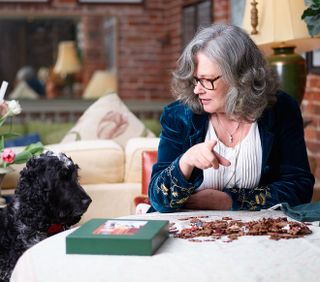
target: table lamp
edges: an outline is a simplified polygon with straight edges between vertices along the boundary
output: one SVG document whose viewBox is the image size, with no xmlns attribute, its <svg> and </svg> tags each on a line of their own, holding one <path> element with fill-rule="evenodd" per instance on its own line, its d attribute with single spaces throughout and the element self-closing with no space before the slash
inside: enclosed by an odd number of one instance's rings
<svg viewBox="0 0 320 282">
<path fill-rule="evenodd" d="M 74 77 L 73 75 L 79 71 L 80 71 L 81 67 L 81 65 L 76 52 L 75 43 L 72 41 L 63 41 L 59 43 L 57 60 L 55 65 L 54 68 L 54 72 L 58 74 L 65 79 L 67 93 L 66 94 L 67 97 L 72 97 Z"/>
<path fill-rule="evenodd" d="M 307 73 L 305 59 L 299 54 L 316 49 L 320 47 L 320 38 L 310 38 L 306 24 L 301 18 L 303 12 L 306 8 L 304 0 L 247 0 L 246 3 L 244 18 L 242 27 L 247 31 L 258 46 L 264 53 L 272 67 L 278 73 L 280 82 L 280 88 L 292 96 L 296 98 L 300 104 L 304 95 Z"/>
<path fill-rule="evenodd" d="M 101 97 L 109 93 L 117 93 L 117 77 L 115 72 L 99 70 L 98 70 L 96 71 L 95 71 L 86 88 L 84 92 L 83 97 L 85 99 L 93 99 Z"/>
</svg>

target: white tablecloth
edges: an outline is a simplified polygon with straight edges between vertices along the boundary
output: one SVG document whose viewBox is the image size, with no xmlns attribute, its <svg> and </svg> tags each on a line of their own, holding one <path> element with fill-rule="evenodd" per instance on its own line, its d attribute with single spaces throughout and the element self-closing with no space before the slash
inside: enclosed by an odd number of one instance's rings
<svg viewBox="0 0 320 282">
<path fill-rule="evenodd" d="M 159 281 L 166 282 L 192 281 L 200 282 L 249 281 L 304 282 L 320 281 L 320 227 L 310 226 L 313 233 L 303 238 L 274 241 L 265 236 L 251 236 L 241 237 L 237 240 L 227 243 L 222 240 L 211 242 L 192 242 L 183 239 L 169 238 L 153 256 L 119 256 L 97 255 L 65 255 L 65 238 L 72 230 L 67 231 L 46 239 L 25 252 L 16 265 L 11 280 L 13 282 L 57 282 L 68 281 L 87 282 L 91 281 L 148 282 Z M 130 216 L 125 218 L 167 219 L 178 222 L 179 218 L 195 215 L 210 215 L 212 220 L 219 219 L 224 216 L 229 216 L 235 219 L 250 220 L 265 217 L 275 217 L 284 216 L 280 211 L 242 212 L 200 211 L 198 212 L 162 214 L 156 213 L 137 216 Z"/>
</svg>

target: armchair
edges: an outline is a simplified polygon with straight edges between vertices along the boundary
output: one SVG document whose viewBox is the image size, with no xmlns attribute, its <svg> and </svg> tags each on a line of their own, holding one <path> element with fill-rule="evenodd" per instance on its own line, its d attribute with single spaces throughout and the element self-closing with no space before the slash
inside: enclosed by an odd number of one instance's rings
<svg viewBox="0 0 320 282">
<path fill-rule="evenodd" d="M 141 172 L 142 170 L 141 189 L 141 193 L 140 195 L 135 197 L 134 199 L 134 203 L 136 207 L 140 204 L 150 204 L 148 197 L 148 188 L 150 181 L 152 171 L 152 167 L 155 162 L 156 162 L 157 158 L 157 151 L 153 150 L 149 150 L 147 151 L 143 151 L 141 156 L 142 158 L 142 167 Z"/>
</svg>

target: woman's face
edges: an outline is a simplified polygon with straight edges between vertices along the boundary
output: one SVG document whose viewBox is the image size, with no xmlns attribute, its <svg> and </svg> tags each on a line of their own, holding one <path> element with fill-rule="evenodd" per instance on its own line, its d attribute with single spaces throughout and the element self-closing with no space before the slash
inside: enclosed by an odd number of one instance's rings
<svg viewBox="0 0 320 282">
<path fill-rule="evenodd" d="M 196 56 L 196 66 L 194 75 L 196 84 L 194 88 L 194 92 L 199 98 L 200 102 L 203 106 L 205 112 L 211 113 L 218 112 L 225 112 L 225 105 L 226 95 L 228 91 L 229 87 L 221 75 L 220 69 L 218 65 L 210 60 L 206 55 L 200 52 Z"/>
</svg>

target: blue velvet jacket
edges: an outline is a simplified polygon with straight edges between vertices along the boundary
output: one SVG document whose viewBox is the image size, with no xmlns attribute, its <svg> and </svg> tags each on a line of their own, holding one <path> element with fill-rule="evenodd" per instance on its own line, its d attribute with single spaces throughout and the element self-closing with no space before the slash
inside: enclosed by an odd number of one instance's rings
<svg viewBox="0 0 320 282">
<path fill-rule="evenodd" d="M 277 95 L 277 102 L 271 107 L 265 110 L 262 116 L 258 121 L 258 125 L 262 146 L 262 165 L 261 178 L 258 187 L 251 189 L 240 187 L 224 188 L 223 191 L 230 195 L 233 201 L 232 209 L 260 210 L 274 205 L 281 202 L 286 202 L 292 206 L 308 202 L 311 200 L 314 182 L 314 178 L 310 171 L 305 144 L 303 122 L 299 106 L 295 100 L 288 95 L 279 91 Z M 203 180 L 203 171 L 195 168 L 189 180 L 185 180 L 179 168 L 179 159 L 191 146 L 204 141 L 209 122 L 208 114 L 194 114 L 190 108 L 178 101 L 177 101 L 165 107 L 160 119 L 162 129 L 158 151 L 158 161 L 153 167 L 149 191 L 149 198 L 153 209 L 162 212 L 172 212 L 182 208 L 190 195 L 199 187 Z"/>
</svg>

